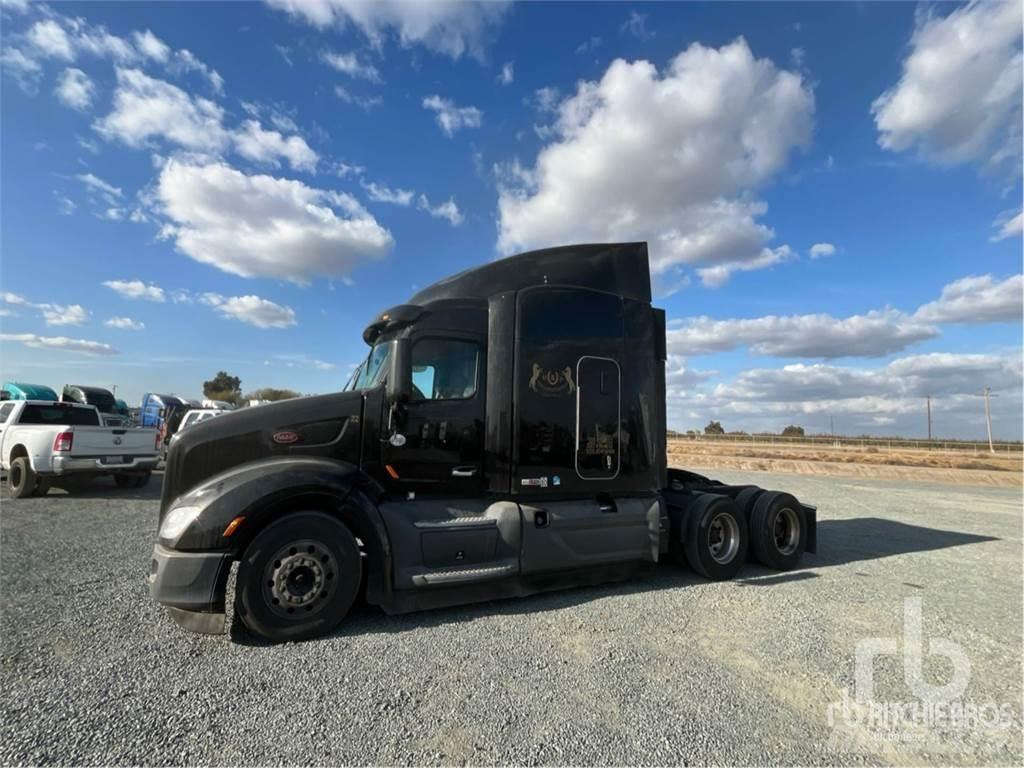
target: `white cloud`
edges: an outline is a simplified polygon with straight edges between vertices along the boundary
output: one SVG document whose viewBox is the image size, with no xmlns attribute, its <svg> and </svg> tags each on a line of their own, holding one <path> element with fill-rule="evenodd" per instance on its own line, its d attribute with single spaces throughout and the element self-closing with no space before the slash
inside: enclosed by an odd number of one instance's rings
<svg viewBox="0 0 1024 768">
<path fill-rule="evenodd" d="M 409 206 L 414 195 L 414 191 L 398 188 L 392 189 L 384 185 L 380 185 L 374 182 L 362 182 L 362 186 L 366 191 L 369 198 L 374 201 L 402 206 Z"/>
<path fill-rule="evenodd" d="M 945 286 L 939 299 L 921 306 L 915 314 L 916 319 L 931 323 L 981 324 L 985 323 L 1021 321 L 1024 310 L 1022 299 L 1024 292 L 1024 276 L 1016 275 L 999 282 L 991 275 L 964 277 Z"/>
<path fill-rule="evenodd" d="M 824 243 L 816 243 L 811 246 L 809 250 L 809 254 L 812 259 L 834 255 L 836 251 L 836 247 L 834 244 L 822 242 Z"/>
<path fill-rule="evenodd" d="M 514 80 L 514 62 L 510 61 L 503 65 L 498 76 L 497 80 L 500 84 L 505 85 L 511 84 Z"/>
<path fill-rule="evenodd" d="M 731 380 L 705 389 L 699 381 L 691 387 L 669 388 L 668 406 L 670 425 L 683 428 L 703 426 L 709 417 L 721 420 L 726 429 L 779 430 L 788 423 L 802 424 L 810 432 L 827 433 L 832 419 L 839 434 L 887 433 L 892 435 L 923 436 L 926 427 L 924 397 L 930 397 L 936 434 L 959 438 L 982 437 L 985 432 L 982 401 L 977 395 L 985 384 L 1004 396 L 992 400 L 997 437 L 1019 437 L 1022 420 L 1021 389 L 1021 360 L 1018 352 L 1010 355 L 933 353 L 900 358 L 878 368 L 796 364 L 777 369 L 754 369 L 745 371 Z"/>
<path fill-rule="evenodd" d="M 53 304 L 41 304 L 35 305 L 42 313 L 45 324 L 49 326 L 80 325 L 86 322 L 88 318 L 88 313 L 82 306 L 77 304 L 64 306 Z"/>
<path fill-rule="evenodd" d="M 477 128 L 481 125 L 483 112 L 474 106 L 464 107 L 459 107 L 451 100 L 435 95 L 431 95 L 424 99 L 422 103 L 424 108 L 435 112 L 435 118 L 439 126 L 448 138 L 453 137 L 456 132 L 465 128 Z"/>
<path fill-rule="evenodd" d="M 382 258 L 393 245 L 392 235 L 349 195 L 310 187 L 301 182 L 264 175 L 247 175 L 223 163 L 193 164 L 170 159 L 161 171 L 155 193 L 169 222 L 164 235 L 173 238 L 178 249 L 195 260 L 244 277 L 265 276 L 303 283 L 319 275 L 330 277 L 347 274 L 361 260 Z"/>
<path fill-rule="evenodd" d="M 650 39 L 655 36 L 655 32 L 647 28 L 647 14 L 641 14 L 633 10 L 627 19 L 620 27 L 620 33 L 627 33 L 639 39 L 644 40 Z"/>
<path fill-rule="evenodd" d="M 304 367 L 311 367 L 320 371 L 330 371 L 338 368 L 335 364 L 314 358 L 304 354 L 287 354 L 285 355 L 276 355 L 275 359 L 283 361 L 289 367 L 293 367 L 297 366 Z M 264 362 L 269 365 L 269 360 Z"/>
<path fill-rule="evenodd" d="M 127 317 L 112 317 L 104 322 L 105 326 L 118 329 L 125 330 L 139 331 L 144 330 L 145 326 L 143 322 L 134 320 Z"/>
<path fill-rule="evenodd" d="M 76 179 L 80 181 L 88 187 L 97 191 L 116 198 L 121 198 L 123 194 L 122 189 L 107 182 L 91 173 L 77 174 Z"/>
<path fill-rule="evenodd" d="M 354 78 L 363 79 L 377 83 L 381 83 L 381 77 L 379 71 L 374 65 L 361 61 L 355 52 L 339 53 L 331 51 L 323 51 L 320 58 L 335 70 Z"/>
<path fill-rule="evenodd" d="M 66 68 L 60 76 L 55 92 L 59 100 L 68 107 L 80 110 L 85 110 L 90 106 L 96 89 L 94 83 L 82 70 L 75 68 Z"/>
<path fill-rule="evenodd" d="M 20 334 L 14 334 L 0 333 L 0 341 L 21 343 L 28 347 L 78 352 L 100 356 L 116 355 L 120 353 L 108 344 L 88 340 L 76 339 L 65 337 L 45 337 L 30 333 Z"/>
<path fill-rule="evenodd" d="M 179 75 L 184 73 L 197 72 L 207 80 L 212 90 L 218 94 L 223 94 L 224 81 L 218 72 L 201 61 L 190 51 L 186 49 L 179 49 L 168 64 L 168 68 L 171 72 Z"/>
<path fill-rule="evenodd" d="M 171 55 L 171 51 L 170 47 L 148 29 L 141 33 L 137 31 L 133 33 L 136 48 L 146 57 L 160 63 L 166 63 Z"/>
<path fill-rule="evenodd" d="M 278 157 L 282 157 L 287 159 L 292 169 L 315 172 L 318 161 L 318 156 L 301 137 L 293 135 L 286 138 L 279 131 L 264 130 L 257 120 L 247 120 L 234 135 L 235 147 L 239 154 L 251 160 L 279 167 Z"/>
<path fill-rule="evenodd" d="M 103 282 L 103 285 L 113 290 L 126 299 L 143 299 L 156 302 L 166 302 L 165 290 L 154 284 L 147 284 L 139 280 L 110 280 Z"/>
<path fill-rule="evenodd" d="M 335 95 L 341 100 L 349 104 L 354 104 L 367 111 L 382 104 L 384 99 L 380 96 L 366 97 L 353 94 L 342 85 L 336 85 L 334 88 Z"/>
<path fill-rule="evenodd" d="M 55 191 L 54 194 L 58 204 L 58 210 L 61 215 L 69 216 L 74 214 L 77 209 L 77 205 L 69 198 Z"/>
<path fill-rule="evenodd" d="M 938 329 L 896 310 L 886 309 L 839 319 L 826 314 L 818 314 L 718 320 L 707 317 L 698 317 L 685 321 L 682 326 L 668 330 L 667 336 L 670 352 L 687 356 L 724 351 L 746 345 L 754 354 L 788 357 L 836 358 L 857 356 L 874 357 L 901 351 L 911 344 L 938 336 Z"/>
<path fill-rule="evenodd" d="M 212 101 L 199 97 L 194 98 L 177 86 L 150 77 L 139 70 L 118 68 L 113 111 L 95 123 L 94 128 L 108 140 L 118 140 L 132 147 L 143 147 L 150 139 L 161 138 L 187 149 L 202 152 L 218 152 L 226 146 L 229 137 L 222 125 L 223 110 Z"/>
<path fill-rule="evenodd" d="M 740 39 L 717 50 L 694 44 L 674 58 L 661 74 L 651 62 L 614 60 L 599 82 L 579 82 L 576 93 L 558 106 L 557 139 L 540 150 L 535 166 L 504 177 L 499 187 L 499 250 L 504 253 L 567 242 L 647 240 L 654 274 L 664 280 L 685 265 L 703 265 L 705 283 L 719 283 L 735 270 L 769 266 L 793 255 L 788 248 L 767 246 L 775 233 L 756 219 L 766 211 L 764 203 L 751 199 L 751 192 L 783 168 L 792 149 L 807 144 L 813 126 L 814 96 L 799 74 L 779 70 L 767 59 L 755 59 L 745 41 Z"/>
<path fill-rule="evenodd" d="M 46 325 L 50 326 L 71 325 L 80 325 L 87 321 L 89 313 L 80 305 L 76 304 L 68 305 L 62 305 L 50 303 L 35 303 L 17 294 L 10 292 L 0 293 L 0 301 L 7 305 L 19 306 L 31 308 L 39 311 Z"/>
<path fill-rule="evenodd" d="M 462 0 L 430 0 L 426 2 L 411 2 L 407 0 L 376 0 L 370 3 L 363 0 L 266 0 L 270 4 L 321 29 L 333 26 L 343 27 L 350 22 L 360 29 L 375 47 L 381 47 L 386 35 L 393 32 L 404 46 L 419 44 L 457 60 L 465 53 L 482 60 L 493 30 L 501 20 L 510 3 L 503 0 L 492 2 L 469 2 Z"/>
<path fill-rule="evenodd" d="M 42 55 L 49 58 L 55 58 L 70 61 L 74 60 L 75 56 L 72 42 L 65 30 L 58 22 L 52 19 L 45 19 L 34 23 L 27 33 L 27 39 L 36 50 Z"/>
<path fill-rule="evenodd" d="M 38 80 L 42 72 L 42 68 L 38 61 L 21 49 L 6 43 L 0 50 L 0 67 L 4 74 L 12 76 L 23 91 L 30 94 L 36 94 Z"/>
<path fill-rule="evenodd" d="M 204 293 L 199 300 L 226 316 L 260 328 L 285 328 L 296 325 L 295 314 L 293 309 L 253 295 L 233 297 L 225 297 L 215 293 Z"/>
<path fill-rule="evenodd" d="M 946 165 L 974 161 L 987 168 L 1009 166 L 1014 174 L 1020 174 L 1022 59 L 1021 51 L 1022 3 L 1014 2 L 974 2 L 957 8 L 944 17 L 933 17 L 929 11 L 920 15 L 899 82 L 876 99 L 872 106 L 881 147 L 899 152 L 915 147 L 926 157 Z"/>
<path fill-rule="evenodd" d="M 418 199 L 418 208 L 429 213 L 432 217 L 446 219 L 453 226 L 458 226 L 463 222 L 464 218 L 452 196 L 445 202 L 435 206 L 431 204 L 426 195 L 421 194 Z"/>
<path fill-rule="evenodd" d="M 1000 229 L 989 240 L 996 242 L 1018 235 L 1021 235 L 1024 230 L 1024 211 L 1018 211 L 1015 215 L 1011 211 L 997 218 L 993 225 Z"/>
</svg>

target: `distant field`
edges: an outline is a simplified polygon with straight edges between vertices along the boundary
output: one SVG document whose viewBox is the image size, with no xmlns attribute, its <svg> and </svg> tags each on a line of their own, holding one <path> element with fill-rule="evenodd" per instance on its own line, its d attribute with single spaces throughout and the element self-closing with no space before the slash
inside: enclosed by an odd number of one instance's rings
<svg viewBox="0 0 1024 768">
<path fill-rule="evenodd" d="M 675 439 L 669 441 L 669 465 L 713 470 L 723 469 L 890 479 L 901 479 L 1009 487 L 1020 487 L 1024 481 L 1022 454 L 995 454 L 957 450 L 923 450 L 879 447 L 875 444 L 864 447 L 832 447 L 828 445 L 781 445 L 764 442 Z"/>
</svg>

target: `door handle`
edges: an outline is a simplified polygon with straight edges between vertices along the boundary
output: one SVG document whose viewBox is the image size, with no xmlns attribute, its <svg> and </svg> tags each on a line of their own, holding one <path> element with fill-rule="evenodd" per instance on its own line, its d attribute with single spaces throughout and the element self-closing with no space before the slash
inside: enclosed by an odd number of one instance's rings
<svg viewBox="0 0 1024 768">
<path fill-rule="evenodd" d="M 477 467 L 473 466 L 459 466 L 453 468 L 451 471 L 451 477 L 473 477 L 477 471 Z"/>
</svg>

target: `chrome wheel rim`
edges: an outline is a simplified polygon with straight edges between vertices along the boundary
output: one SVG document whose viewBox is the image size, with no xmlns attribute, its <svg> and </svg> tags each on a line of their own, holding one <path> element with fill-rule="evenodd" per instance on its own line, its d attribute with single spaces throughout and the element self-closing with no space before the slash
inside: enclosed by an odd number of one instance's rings
<svg viewBox="0 0 1024 768">
<path fill-rule="evenodd" d="M 800 538 L 800 525 L 799 518 L 793 509 L 787 507 L 780 510 L 773 525 L 773 536 L 776 548 L 783 555 L 789 555 L 796 551 Z"/>
<path fill-rule="evenodd" d="M 335 590 L 338 565 L 332 552 L 320 542 L 313 540 L 299 540 L 281 548 L 267 564 L 263 574 L 263 597 L 271 611 L 284 618 L 292 620 L 301 620 L 322 609 L 329 601 Z"/>
<path fill-rule="evenodd" d="M 736 520 L 731 514 L 723 512 L 716 515 L 711 522 L 708 529 L 708 548 L 712 558 L 717 564 L 728 564 L 733 560 L 739 548 L 739 541 L 740 537 L 738 524 Z"/>
</svg>

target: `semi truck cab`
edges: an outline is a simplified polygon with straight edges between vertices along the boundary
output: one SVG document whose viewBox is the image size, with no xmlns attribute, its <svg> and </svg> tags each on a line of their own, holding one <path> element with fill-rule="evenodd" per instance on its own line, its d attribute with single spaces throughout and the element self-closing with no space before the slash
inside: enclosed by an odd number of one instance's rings
<svg viewBox="0 0 1024 768">
<path fill-rule="evenodd" d="M 343 391 L 229 413 L 180 433 L 171 441 L 161 503 L 159 533 L 150 568 L 151 593 L 179 623 L 198 631 L 219 632 L 224 628 L 226 582 L 233 562 L 238 561 L 235 613 L 250 630 L 272 640 L 301 639 L 329 631 L 342 620 L 358 593 L 391 614 L 649 574 L 663 557 L 686 563 L 708 578 L 730 578 L 750 553 L 776 568 L 792 568 L 815 544 L 815 509 L 783 494 L 749 486 L 729 486 L 692 473 L 666 468 L 665 314 L 652 306 L 646 243 L 565 246 L 502 259 L 440 281 L 374 318 L 362 333 L 369 351 Z"/>
</svg>

